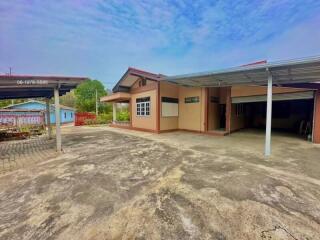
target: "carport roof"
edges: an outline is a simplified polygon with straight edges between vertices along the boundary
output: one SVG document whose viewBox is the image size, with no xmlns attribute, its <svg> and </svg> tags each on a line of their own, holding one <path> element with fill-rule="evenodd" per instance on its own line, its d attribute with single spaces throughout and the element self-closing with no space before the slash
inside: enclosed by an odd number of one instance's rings
<svg viewBox="0 0 320 240">
<path fill-rule="evenodd" d="M 221 70 L 197 73 L 167 77 L 165 77 L 165 80 L 180 85 L 196 87 L 219 87 L 243 84 L 266 85 L 269 73 L 272 75 L 274 85 L 275 84 L 280 84 L 303 83 L 320 81 L 320 56 L 307 58 L 283 61 L 248 65 L 237 67 Z"/>
<path fill-rule="evenodd" d="M 41 76 L 19 75 L 0 75 L 0 99 L 10 99 L 25 98 L 44 97 L 49 98 L 53 97 L 53 89 L 58 87 L 60 96 L 68 92 L 82 82 L 88 79 L 84 77 L 78 77 L 56 76 Z"/>
</svg>

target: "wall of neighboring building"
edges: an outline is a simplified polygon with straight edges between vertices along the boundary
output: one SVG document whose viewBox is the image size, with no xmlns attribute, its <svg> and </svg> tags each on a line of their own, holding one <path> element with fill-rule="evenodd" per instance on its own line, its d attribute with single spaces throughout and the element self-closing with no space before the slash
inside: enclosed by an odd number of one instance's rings
<svg viewBox="0 0 320 240">
<path fill-rule="evenodd" d="M 196 131 L 205 131 L 205 119 L 206 115 L 205 110 L 205 102 L 206 92 L 205 88 L 182 87 L 180 87 L 179 90 L 179 126 L 178 124 L 179 129 L 191 130 Z M 199 97 L 199 102 L 195 103 L 185 103 L 185 97 Z"/>
<path fill-rule="evenodd" d="M 17 105 L 12 106 L 10 109 L 21 109 L 36 110 L 40 110 L 44 111 L 46 110 L 46 106 L 47 105 L 36 102 L 28 102 L 28 103 Z M 74 110 L 65 109 L 61 108 L 60 111 L 61 123 L 69 123 L 74 121 Z M 55 113 L 53 107 L 51 107 L 50 118 L 51 125 L 55 123 Z"/>
<path fill-rule="evenodd" d="M 61 109 L 60 114 L 62 124 L 63 123 L 69 123 L 74 121 L 74 111 L 65 109 Z"/>
<path fill-rule="evenodd" d="M 179 100 L 179 86 L 166 82 L 160 82 L 160 131 L 178 129 L 179 125 L 179 116 L 175 117 L 173 116 L 167 117 L 163 117 L 162 114 L 162 108 L 161 97 L 178 98 Z M 179 105 L 180 107 L 180 103 L 179 101 Z M 180 116 L 180 112 L 178 113 Z M 179 112 L 180 110 L 180 109 L 178 110 Z"/>
<path fill-rule="evenodd" d="M 61 123 L 70 123 L 74 121 L 75 117 L 75 112 L 73 110 L 61 109 L 60 112 L 60 119 Z M 55 111 L 51 111 L 50 114 L 50 122 L 51 124 L 55 124 L 56 120 L 55 122 Z"/>
<path fill-rule="evenodd" d="M 142 92 L 136 93 L 132 93 L 131 98 L 131 108 L 132 128 L 137 128 L 157 131 L 157 89 L 153 89 L 153 90 Z M 150 97 L 150 115 L 148 116 L 137 116 L 137 112 L 136 101 L 137 98 L 142 98 L 145 97 Z"/>
</svg>

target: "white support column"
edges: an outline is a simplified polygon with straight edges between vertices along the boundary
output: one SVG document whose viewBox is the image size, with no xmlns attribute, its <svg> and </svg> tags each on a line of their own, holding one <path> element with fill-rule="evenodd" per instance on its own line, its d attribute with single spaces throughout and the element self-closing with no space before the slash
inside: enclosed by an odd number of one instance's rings
<svg viewBox="0 0 320 240">
<path fill-rule="evenodd" d="M 60 116 L 60 112 L 59 95 L 59 90 L 60 89 L 56 88 L 54 90 L 55 109 L 55 115 L 56 133 L 56 146 L 57 152 L 61 152 L 62 149 L 61 144 L 61 139 Z"/>
<path fill-rule="evenodd" d="M 117 103 L 115 102 L 113 102 L 113 124 L 117 123 L 116 122 L 116 109 Z"/>
<path fill-rule="evenodd" d="M 270 72 L 268 70 L 268 81 L 267 92 L 267 96 L 266 123 L 266 127 L 265 146 L 265 156 L 267 156 L 267 157 L 271 155 L 271 130 L 272 112 L 272 76 Z"/>
<path fill-rule="evenodd" d="M 52 137 L 52 131 L 50 117 L 50 107 L 49 100 L 50 99 L 46 98 L 46 123 L 48 134 L 48 138 L 51 139 Z"/>
</svg>

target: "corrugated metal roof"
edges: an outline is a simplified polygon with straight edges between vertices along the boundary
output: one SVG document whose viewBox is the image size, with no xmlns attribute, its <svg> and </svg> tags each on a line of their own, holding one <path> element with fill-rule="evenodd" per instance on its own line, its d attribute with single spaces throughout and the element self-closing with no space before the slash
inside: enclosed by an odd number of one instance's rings
<svg viewBox="0 0 320 240">
<path fill-rule="evenodd" d="M 197 87 L 211 87 L 228 86 L 242 84 L 249 84 L 262 85 L 266 84 L 269 72 L 273 77 L 273 84 L 285 84 L 296 83 L 315 82 L 320 81 L 320 56 L 283 61 L 266 63 L 253 65 L 249 65 L 225 69 L 221 70 L 197 73 L 167 77 L 164 80 L 181 85 Z"/>
<path fill-rule="evenodd" d="M 53 97 L 53 88 L 59 88 L 59 92 L 60 96 L 68 92 L 82 82 L 89 78 L 81 77 L 55 76 L 39 76 L 17 75 L 0 75 L 0 99 L 6 99 L 29 98 L 44 97 L 49 98 Z"/>
</svg>

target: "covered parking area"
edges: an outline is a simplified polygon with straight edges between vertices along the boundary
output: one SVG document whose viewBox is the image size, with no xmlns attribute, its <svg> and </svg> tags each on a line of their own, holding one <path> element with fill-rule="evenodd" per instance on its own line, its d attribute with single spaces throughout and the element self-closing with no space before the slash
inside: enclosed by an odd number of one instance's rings
<svg viewBox="0 0 320 240">
<path fill-rule="evenodd" d="M 272 106 L 272 131 L 293 136 L 310 141 L 312 140 L 312 131 L 314 108 L 314 98 L 315 92 L 319 86 L 315 85 L 309 84 L 308 88 L 299 88 L 273 87 Z M 251 129 L 260 130 L 266 128 L 266 90 L 264 86 L 250 86 L 246 87 L 233 87 L 231 91 L 231 102 L 236 111 L 231 113 L 240 117 L 236 118 L 242 123 L 237 126 L 240 126 L 240 132 L 244 129 Z"/>
<path fill-rule="evenodd" d="M 250 85 L 259 86 L 266 86 L 266 93 L 264 97 L 257 99 L 259 97 L 250 98 L 246 97 L 240 98 L 233 98 L 230 91 L 226 104 L 226 131 L 231 133 L 230 119 L 232 104 L 239 103 L 244 103 L 248 105 L 254 103 L 258 103 L 256 107 L 262 109 L 265 120 L 265 155 L 270 157 L 271 151 L 271 142 L 272 114 L 282 114 L 288 109 L 284 106 L 281 106 L 280 102 L 294 101 L 298 101 L 304 110 L 303 114 L 309 115 L 311 124 L 310 128 L 312 133 L 311 138 L 314 143 L 320 143 L 320 92 L 318 83 L 320 80 L 320 57 L 315 57 L 304 59 L 278 62 L 257 64 L 249 65 L 233 68 L 217 71 L 207 72 L 166 77 L 167 81 L 187 87 L 200 87 L 204 88 L 219 87 L 226 87 Z M 290 87 L 308 89 L 308 91 L 299 92 L 285 95 L 273 94 L 273 86 L 286 87 Z"/>
<path fill-rule="evenodd" d="M 56 120 L 55 124 L 55 128 L 56 152 L 62 152 L 61 132 L 60 109 L 59 97 L 65 94 L 75 88 L 79 84 L 88 79 L 84 77 L 51 76 L 42 76 L 20 75 L 0 75 L 0 100 L 9 99 L 34 98 L 46 98 L 46 112 L 47 120 L 46 118 L 49 139 L 53 138 L 52 137 L 52 131 L 50 121 L 50 117 L 49 100 L 54 96 L 55 116 Z"/>
</svg>

